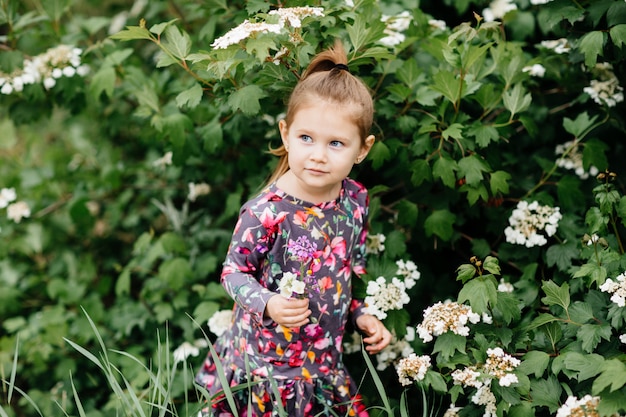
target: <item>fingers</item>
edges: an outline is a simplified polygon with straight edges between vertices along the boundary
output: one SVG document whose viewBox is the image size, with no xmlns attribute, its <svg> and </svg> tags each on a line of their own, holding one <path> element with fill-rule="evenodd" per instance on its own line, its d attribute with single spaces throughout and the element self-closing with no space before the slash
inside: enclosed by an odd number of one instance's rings
<svg viewBox="0 0 626 417">
<path fill-rule="evenodd" d="M 266 309 L 267 315 L 278 324 L 289 328 L 302 326 L 308 323 L 311 312 L 308 307 L 309 303 L 308 299 L 286 299 L 280 296 L 273 296 L 268 302 Z"/>
</svg>

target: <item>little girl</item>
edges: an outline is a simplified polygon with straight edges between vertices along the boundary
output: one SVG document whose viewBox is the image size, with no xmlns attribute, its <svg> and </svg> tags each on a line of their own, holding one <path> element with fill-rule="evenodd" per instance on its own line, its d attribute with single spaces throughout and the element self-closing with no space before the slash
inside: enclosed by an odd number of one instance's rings
<svg viewBox="0 0 626 417">
<path fill-rule="evenodd" d="M 228 416 L 278 416 L 279 402 L 288 417 L 368 415 L 356 391 L 356 386 L 342 362 L 342 340 L 348 319 L 363 333 L 367 351 L 371 354 L 379 353 L 391 341 L 391 334 L 375 316 L 366 313 L 363 301 L 351 298 L 352 274 L 365 274 L 364 246 L 367 233 L 368 190 L 348 176 L 354 164 L 364 160 L 376 139 L 369 133 L 373 117 L 373 102 L 367 87 L 348 70 L 346 54 L 340 43 L 314 57 L 291 95 L 285 119 L 278 122 L 283 145 L 272 152 L 281 157 L 267 188 L 242 206 L 223 268 L 221 282 L 235 302 L 233 323 L 214 343 L 225 375 L 219 375 L 210 352 L 195 380 L 213 395 L 222 391 L 221 377 L 232 386 L 250 382 L 250 390 L 233 390 L 238 410 L 231 410 L 224 397 L 219 395 L 205 415 Z"/>
</svg>

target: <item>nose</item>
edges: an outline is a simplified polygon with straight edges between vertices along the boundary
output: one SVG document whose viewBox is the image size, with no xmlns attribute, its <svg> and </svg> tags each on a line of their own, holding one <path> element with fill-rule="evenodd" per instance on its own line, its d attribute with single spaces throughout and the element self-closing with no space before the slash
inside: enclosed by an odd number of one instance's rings
<svg viewBox="0 0 626 417">
<path fill-rule="evenodd" d="M 310 158 L 311 160 L 317 162 L 326 162 L 327 155 L 326 151 L 326 147 L 322 144 L 317 144 L 311 149 Z"/>
</svg>

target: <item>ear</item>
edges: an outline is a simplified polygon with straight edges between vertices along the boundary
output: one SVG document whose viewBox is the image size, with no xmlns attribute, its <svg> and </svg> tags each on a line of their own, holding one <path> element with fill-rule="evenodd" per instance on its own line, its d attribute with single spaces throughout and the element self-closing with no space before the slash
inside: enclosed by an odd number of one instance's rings
<svg viewBox="0 0 626 417">
<path fill-rule="evenodd" d="M 375 142 L 375 137 L 374 135 L 370 135 L 364 140 L 364 144 L 362 145 L 357 158 L 358 163 L 359 163 L 364 160 L 373 146 Z"/>
<path fill-rule="evenodd" d="M 282 142 L 286 150 L 288 147 L 288 127 L 286 121 L 283 119 L 281 119 L 278 124 Z"/>
</svg>

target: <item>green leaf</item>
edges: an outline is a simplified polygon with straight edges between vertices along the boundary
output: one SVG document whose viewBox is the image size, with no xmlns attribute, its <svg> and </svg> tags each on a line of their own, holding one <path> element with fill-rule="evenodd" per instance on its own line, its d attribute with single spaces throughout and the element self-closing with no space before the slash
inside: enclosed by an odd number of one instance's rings
<svg viewBox="0 0 626 417">
<path fill-rule="evenodd" d="M 531 380 L 531 396 L 534 406 L 547 406 L 551 414 L 552 414 L 559 408 L 562 389 L 558 380 L 554 375 L 550 375 L 547 379 Z"/>
<path fill-rule="evenodd" d="M 618 359 L 607 359 L 601 368 L 601 373 L 599 377 L 594 380 L 592 387 L 592 395 L 598 395 L 607 388 L 610 388 L 610 392 L 615 391 L 623 387 L 626 383 L 626 364 Z"/>
<path fill-rule="evenodd" d="M 187 132 L 193 125 L 192 121 L 187 115 L 180 113 L 173 113 L 163 118 L 163 124 L 164 130 L 170 141 L 175 147 L 182 147 L 186 140 Z"/>
<path fill-rule="evenodd" d="M 602 339 L 609 340 L 611 339 L 611 326 L 607 323 L 598 325 L 596 324 L 585 324 L 580 327 L 576 335 L 579 340 L 582 341 L 582 349 L 588 353 L 592 353 L 595 349 Z"/>
<path fill-rule="evenodd" d="M 594 318 L 592 306 L 588 302 L 577 301 L 571 304 L 569 309 L 569 313 L 571 320 L 579 324 L 583 324 L 588 322 Z"/>
<path fill-rule="evenodd" d="M 478 314 L 482 314 L 489 311 L 489 306 L 495 305 L 497 301 L 497 284 L 492 275 L 475 278 L 466 283 L 460 291 L 458 297 L 458 302 L 462 303 L 467 300 L 471 306 L 473 311 Z"/>
<path fill-rule="evenodd" d="M 455 172 L 459 170 L 457 163 L 452 159 L 446 155 L 442 155 L 434 162 L 432 172 L 434 178 L 440 178 L 445 185 L 450 188 L 454 188 L 456 180 Z"/>
<path fill-rule="evenodd" d="M 176 103 L 179 108 L 186 106 L 191 109 L 196 107 L 200 102 L 203 94 L 203 90 L 199 83 L 195 83 L 192 87 L 178 94 L 176 98 Z"/>
<path fill-rule="evenodd" d="M 126 30 L 123 30 L 115 34 L 110 36 L 111 39 L 125 41 L 142 39 L 146 39 L 148 40 L 153 39 L 153 35 L 151 34 L 149 30 L 144 27 L 134 26 L 128 26 Z"/>
<path fill-rule="evenodd" d="M 219 117 L 215 117 L 215 118 L 199 128 L 198 127 L 198 132 L 202 140 L 204 150 L 211 154 L 215 154 L 222 147 L 223 143 L 223 132 L 222 125 L 220 122 Z"/>
<path fill-rule="evenodd" d="M 549 306 L 552 305 L 557 305 L 561 306 L 564 310 L 568 309 L 570 302 L 569 284 L 565 283 L 561 286 L 559 286 L 552 281 L 548 279 L 542 286 L 543 291 L 545 292 L 546 296 L 541 299 L 543 303 Z"/>
<path fill-rule="evenodd" d="M 478 184 L 482 181 L 483 177 L 483 172 L 489 172 L 489 168 L 485 161 L 479 158 L 476 154 L 469 155 L 471 156 L 464 157 L 458 161 L 459 172 L 459 176 L 464 177 L 467 184 L 473 186 Z"/>
<path fill-rule="evenodd" d="M 433 75 L 433 80 L 434 84 L 430 87 L 444 95 L 444 97 L 454 104 L 460 99 L 461 93 L 461 81 L 454 72 L 442 70 L 437 72 Z"/>
<path fill-rule="evenodd" d="M 158 275 L 161 280 L 169 284 L 169 287 L 175 290 L 181 289 L 185 284 L 188 278 L 192 276 L 192 271 L 187 259 L 178 257 L 166 261 L 160 266 Z"/>
<path fill-rule="evenodd" d="M 465 353 L 467 337 L 459 335 L 452 332 L 453 331 L 449 331 L 437 337 L 433 349 L 433 354 L 437 353 L 441 353 L 442 358 L 443 362 L 449 360 L 455 353 L 457 351 L 461 353 Z"/>
<path fill-rule="evenodd" d="M 168 26 L 165 31 L 165 37 L 166 41 L 162 43 L 163 47 L 170 52 L 177 58 L 181 60 L 185 60 L 189 54 L 191 47 L 191 40 L 189 35 L 185 31 L 181 31 L 177 26 Z"/>
<path fill-rule="evenodd" d="M 432 177 L 430 165 L 427 160 L 421 159 L 415 159 L 411 164 L 411 183 L 416 187 L 420 185 L 425 181 L 432 181 Z"/>
<path fill-rule="evenodd" d="M 581 181 L 577 176 L 571 175 L 566 175 L 559 180 L 557 184 L 557 191 L 560 203 L 561 211 L 570 210 L 578 210 L 580 206 L 580 201 L 584 201 L 585 195 L 581 186 Z"/>
<path fill-rule="evenodd" d="M 595 262 L 591 262 L 584 264 L 574 273 L 573 277 L 587 277 L 591 278 L 590 282 L 595 282 L 601 285 L 605 282 L 607 276 L 607 272 L 606 267 Z"/>
<path fill-rule="evenodd" d="M 549 266 L 557 266 L 560 271 L 567 271 L 572 266 L 573 260 L 577 259 L 579 255 L 577 247 L 575 242 L 566 241 L 565 243 L 551 245 L 546 252 L 546 261 Z"/>
<path fill-rule="evenodd" d="M 590 68 L 593 68 L 596 64 L 598 55 L 603 56 L 603 49 L 608 35 L 602 31 L 591 31 L 582 36 L 579 43 L 579 48 L 585 58 L 585 65 Z"/>
<path fill-rule="evenodd" d="M 112 97 L 115 85 L 116 77 L 115 69 L 112 67 L 102 67 L 95 73 L 93 77 L 89 86 L 89 92 L 92 97 L 97 100 L 99 99 L 103 91 L 107 95 L 105 96 Z"/>
<path fill-rule="evenodd" d="M 493 315 L 498 317 L 506 324 L 510 324 L 514 320 L 518 320 L 521 316 L 521 311 L 520 302 L 518 298 L 514 295 L 510 293 L 503 292 L 497 291 L 497 301 L 493 308 Z"/>
<path fill-rule="evenodd" d="M 616 47 L 621 48 L 622 45 L 626 44 L 626 24 L 619 24 L 614 26 L 609 29 L 609 35 L 613 43 Z"/>
<path fill-rule="evenodd" d="M 550 357 L 547 353 L 540 351 L 533 350 L 526 353 L 524 356 L 522 361 L 516 370 L 525 374 L 525 375 L 529 375 L 534 374 L 535 378 L 540 378 L 548 367 L 550 361 Z"/>
<path fill-rule="evenodd" d="M 151 33 L 153 33 L 157 35 L 161 35 L 166 29 L 178 20 L 179 19 L 173 19 L 167 22 L 164 22 L 153 25 L 149 29 Z"/>
<path fill-rule="evenodd" d="M 463 138 L 462 131 L 463 125 L 459 123 L 454 123 L 450 125 L 445 129 L 441 133 L 443 138 L 447 140 L 451 137 L 455 139 L 461 139 Z"/>
<path fill-rule="evenodd" d="M 260 99 L 266 97 L 265 93 L 258 85 L 248 85 L 231 94 L 228 98 L 228 105 L 235 111 L 241 110 L 246 115 L 255 115 L 261 110 Z"/>
<path fill-rule="evenodd" d="M 464 283 L 471 279 L 475 276 L 477 272 L 475 267 L 471 264 L 463 264 L 458 267 L 456 271 L 457 273 L 457 277 L 456 279 L 462 281 L 460 282 Z"/>
<path fill-rule="evenodd" d="M 605 359 L 603 356 L 596 354 L 584 354 L 577 352 L 567 352 L 562 355 L 565 357 L 564 362 L 566 368 L 578 372 L 577 378 L 580 382 L 593 377 L 600 373 Z"/>
<path fill-rule="evenodd" d="M 583 136 L 587 130 L 591 128 L 595 122 L 598 116 L 596 115 L 590 118 L 587 112 L 583 112 L 577 115 L 576 120 L 572 120 L 564 116 L 563 122 L 563 126 L 565 130 L 573 135 L 577 138 L 579 138 Z"/>
<path fill-rule="evenodd" d="M 266 61 L 270 54 L 270 49 L 276 48 L 276 42 L 272 36 L 258 36 L 258 37 L 249 39 L 246 43 L 246 49 L 249 53 L 254 55 L 258 61 L 262 63 Z"/>
<path fill-rule="evenodd" d="M 457 216 L 445 209 L 435 210 L 427 217 L 424 225 L 427 237 L 435 235 L 446 241 L 451 239 L 454 231 L 453 226 Z"/>
<path fill-rule="evenodd" d="M 542 326 L 556 321 L 560 321 L 560 319 L 548 313 L 542 313 L 536 318 L 526 327 L 526 331 L 529 331 Z"/>
<path fill-rule="evenodd" d="M 497 142 L 499 138 L 499 132 L 494 126 L 490 125 L 478 124 L 473 124 L 467 131 L 467 135 L 475 138 L 477 145 L 483 148 L 487 147 L 491 142 Z"/>
<path fill-rule="evenodd" d="M 521 83 L 517 83 L 511 90 L 507 91 L 503 94 L 503 101 L 505 108 L 511 112 L 511 119 L 515 115 L 520 113 L 526 110 L 530 105 L 532 101 L 532 97 L 530 93 L 526 93 Z"/>
<path fill-rule="evenodd" d="M 397 218 L 397 224 L 411 227 L 415 225 L 417 220 L 418 214 L 418 206 L 414 203 L 405 199 L 401 199 L 395 207 L 398 213 Z"/>
<path fill-rule="evenodd" d="M 496 196 L 500 193 L 507 194 L 509 193 L 509 186 L 508 182 L 511 178 L 511 176 L 508 172 L 499 170 L 494 172 L 490 173 L 490 178 L 489 182 L 492 195 Z"/>
<path fill-rule="evenodd" d="M 391 155 L 390 151 L 386 144 L 381 141 L 374 142 L 374 144 L 367 157 L 372 160 L 372 165 L 375 170 L 382 166 L 384 162 L 390 159 Z"/>
</svg>

